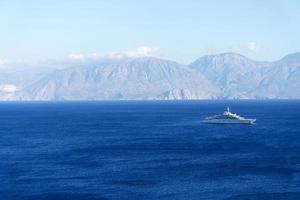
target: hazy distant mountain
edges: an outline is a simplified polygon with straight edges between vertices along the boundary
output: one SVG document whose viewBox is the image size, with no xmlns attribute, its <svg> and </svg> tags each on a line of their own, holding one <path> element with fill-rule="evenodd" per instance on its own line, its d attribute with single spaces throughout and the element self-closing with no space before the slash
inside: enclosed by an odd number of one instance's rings
<svg viewBox="0 0 300 200">
<path fill-rule="evenodd" d="M 25 89 L 21 97 L 25 99 L 42 100 L 87 100 L 110 99 L 205 99 L 216 98 L 219 90 L 214 86 L 200 73 L 194 70 L 188 68 L 175 62 L 156 58 L 137 58 L 135 59 L 128 59 L 122 60 L 116 63 L 104 63 L 81 66 L 71 67 L 63 70 L 59 70 L 44 77 Z M 177 90 L 190 91 L 182 95 L 173 94 L 168 92 Z"/>
<path fill-rule="evenodd" d="M 257 62 L 249 59 L 239 54 L 231 53 L 226 53 L 224 54 L 210 55 L 202 57 L 196 60 L 196 61 L 189 65 L 192 68 L 198 70 L 205 76 L 221 89 L 220 98 L 256 98 L 255 91 L 256 88 L 260 83 L 267 71 L 271 68 L 272 64 L 265 62 Z"/>
<path fill-rule="evenodd" d="M 300 54 L 298 53 L 287 56 L 279 61 L 275 62 L 259 62 L 251 60 L 239 54 L 231 53 L 226 53 L 222 54 L 212 55 L 201 57 L 188 66 L 197 70 L 210 80 L 212 83 L 221 89 L 220 98 L 245 98 L 249 99 L 262 98 L 300 98 L 300 78 L 299 74 L 300 66 Z"/>
<path fill-rule="evenodd" d="M 9 67 L 0 68 L 0 100 L 19 100 L 20 94 L 24 93 L 24 89 L 43 77 L 43 76 L 48 74 L 56 70 L 53 68 L 39 67 L 17 66 L 7 66 Z"/>
<path fill-rule="evenodd" d="M 300 98 L 300 53 L 291 54 L 276 62 L 260 62 L 249 59 L 239 54 L 233 53 L 223 53 L 225 54 L 210 55 L 201 57 L 186 67 L 173 61 L 149 57 L 126 59 L 112 59 L 96 61 L 82 62 L 56 62 L 54 68 L 12 69 L 0 69 L 0 100 L 91 100 L 114 99 L 214 99 L 218 98 L 222 99 L 241 98 L 251 99 L 260 98 Z"/>
<path fill-rule="evenodd" d="M 300 53 L 294 53 L 296 54 L 291 54 L 278 61 L 273 64 L 272 68 L 268 70 L 261 82 L 256 92 L 260 97 L 279 98 L 300 98 Z"/>
</svg>

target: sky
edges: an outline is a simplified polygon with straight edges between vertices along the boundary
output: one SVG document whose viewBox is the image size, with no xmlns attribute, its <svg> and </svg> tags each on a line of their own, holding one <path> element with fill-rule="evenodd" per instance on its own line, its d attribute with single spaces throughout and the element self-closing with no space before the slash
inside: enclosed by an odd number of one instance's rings
<svg viewBox="0 0 300 200">
<path fill-rule="evenodd" d="M 53 59 L 83 59 L 87 57 L 124 56 L 134 57 L 143 56 L 157 56 L 187 64 L 199 57 L 208 54 L 213 54 L 225 52 L 236 52 L 257 60 L 263 60 L 272 61 L 277 60 L 288 54 L 300 51 L 300 0 L 223 0 L 153 0 L 149 1 L 133 0 L 6 0 L 0 0 L 0 65 L 6 62 L 32 62 Z"/>
</svg>

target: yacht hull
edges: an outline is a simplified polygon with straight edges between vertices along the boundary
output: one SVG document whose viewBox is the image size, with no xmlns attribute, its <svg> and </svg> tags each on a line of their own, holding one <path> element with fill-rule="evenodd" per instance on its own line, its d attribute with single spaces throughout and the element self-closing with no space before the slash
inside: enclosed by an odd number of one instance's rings
<svg viewBox="0 0 300 200">
<path fill-rule="evenodd" d="M 245 119 L 241 120 L 231 119 L 212 119 L 208 120 L 204 120 L 201 122 L 205 123 L 214 124 L 255 124 L 253 123 L 257 120 L 255 119 Z"/>
</svg>

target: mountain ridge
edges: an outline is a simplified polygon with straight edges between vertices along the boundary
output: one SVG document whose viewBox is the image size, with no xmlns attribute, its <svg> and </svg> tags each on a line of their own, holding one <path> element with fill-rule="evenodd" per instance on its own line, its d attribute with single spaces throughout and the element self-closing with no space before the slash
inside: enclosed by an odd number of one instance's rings
<svg viewBox="0 0 300 200">
<path fill-rule="evenodd" d="M 85 67 L 72 67 L 57 71 L 50 75 L 45 77 L 26 89 L 26 96 L 34 100 L 81 100 L 90 99 L 94 100 L 117 99 L 156 99 L 164 93 L 170 90 L 177 88 L 185 89 L 192 88 L 197 89 L 198 98 L 212 98 L 215 92 L 210 92 L 205 88 L 213 88 L 213 91 L 217 89 L 199 73 L 173 61 L 165 60 L 154 58 L 138 58 L 136 59 L 127 59 L 118 63 L 108 64 L 92 65 Z M 203 84 L 206 85 L 202 88 L 198 86 Z M 202 90 L 206 91 L 198 93 Z"/>
<path fill-rule="evenodd" d="M 19 88 L 15 91 L 9 90 L 2 91 L 0 86 L 0 100 L 46 100 L 50 101 L 55 100 L 128 100 L 133 99 L 137 100 L 148 99 L 154 100 L 157 99 L 174 100 L 189 99 L 274 99 L 295 99 L 300 98 L 300 52 L 287 55 L 281 59 L 273 62 L 263 61 L 256 61 L 237 53 L 230 52 L 226 53 L 201 56 L 189 65 L 183 65 L 174 61 L 160 58 L 148 57 L 131 58 L 81 62 L 82 63 L 70 63 L 64 68 L 38 73 L 27 82 L 25 78 L 23 82 L 16 82 L 13 75 L 11 80 L 3 78 L 0 84 L 4 85 L 15 84 L 21 84 L 14 87 Z"/>
</svg>

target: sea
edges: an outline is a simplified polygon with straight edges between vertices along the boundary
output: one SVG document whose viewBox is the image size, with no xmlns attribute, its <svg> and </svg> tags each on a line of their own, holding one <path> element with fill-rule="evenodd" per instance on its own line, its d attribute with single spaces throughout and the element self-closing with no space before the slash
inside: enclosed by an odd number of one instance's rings
<svg viewBox="0 0 300 200">
<path fill-rule="evenodd" d="M 185 199 L 190 200 L 300 200 L 300 100 L 216 100 L 206 101 L 108 101 L 86 102 L 12 102 L 0 103 L 0 200 L 93 200 L 126 199 L 148 200 L 152 199 L 167 200 Z M 254 125 L 228 125 L 204 124 L 200 121 L 207 116 L 223 113 L 227 106 L 235 113 L 245 117 L 258 119 Z"/>
</svg>

